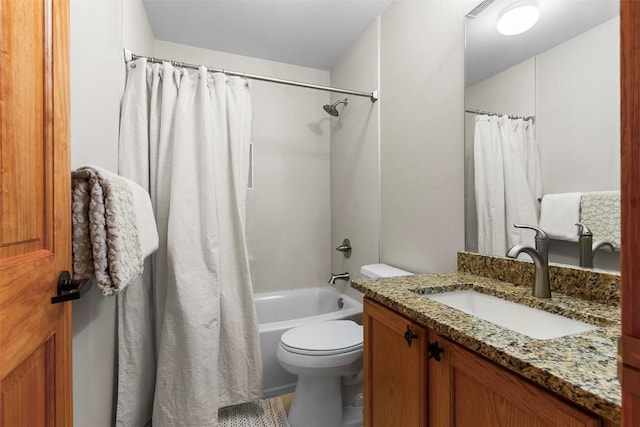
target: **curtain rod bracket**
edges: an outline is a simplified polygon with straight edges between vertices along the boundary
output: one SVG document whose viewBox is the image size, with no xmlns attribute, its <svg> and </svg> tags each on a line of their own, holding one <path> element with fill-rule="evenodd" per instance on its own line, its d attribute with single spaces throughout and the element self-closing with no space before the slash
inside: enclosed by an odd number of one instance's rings
<svg viewBox="0 0 640 427">
<path fill-rule="evenodd" d="M 125 62 L 129 62 L 129 61 L 133 60 L 133 56 L 132 52 L 128 49 L 124 48 L 124 58 Z"/>
</svg>

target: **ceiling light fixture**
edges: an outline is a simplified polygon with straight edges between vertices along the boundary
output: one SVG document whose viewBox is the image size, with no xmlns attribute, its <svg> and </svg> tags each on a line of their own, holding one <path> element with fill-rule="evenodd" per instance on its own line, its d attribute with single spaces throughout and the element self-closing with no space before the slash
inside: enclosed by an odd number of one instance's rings
<svg viewBox="0 0 640 427">
<path fill-rule="evenodd" d="M 524 2 L 518 2 L 506 8 L 500 13 L 497 24 L 497 28 L 500 33 L 507 36 L 520 34 L 528 30 L 534 26 L 538 20 L 540 14 L 538 8 L 536 1 L 526 1 Z"/>
</svg>

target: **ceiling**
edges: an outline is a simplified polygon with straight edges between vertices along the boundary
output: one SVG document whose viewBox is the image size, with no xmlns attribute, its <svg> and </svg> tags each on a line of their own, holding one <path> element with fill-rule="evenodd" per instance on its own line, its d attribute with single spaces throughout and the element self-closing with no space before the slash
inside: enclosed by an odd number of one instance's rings
<svg viewBox="0 0 640 427">
<path fill-rule="evenodd" d="M 619 0 L 538 0 L 540 18 L 536 25 L 527 32 L 513 36 L 505 36 L 498 33 L 496 27 L 498 14 L 515 0 L 497 0 L 474 18 L 466 18 L 466 84 L 471 85 L 530 57 L 547 50 L 619 15 Z"/>
<path fill-rule="evenodd" d="M 336 62 L 393 0 L 143 0 L 150 23 L 156 39 L 319 69 L 330 70 Z"/>
</svg>

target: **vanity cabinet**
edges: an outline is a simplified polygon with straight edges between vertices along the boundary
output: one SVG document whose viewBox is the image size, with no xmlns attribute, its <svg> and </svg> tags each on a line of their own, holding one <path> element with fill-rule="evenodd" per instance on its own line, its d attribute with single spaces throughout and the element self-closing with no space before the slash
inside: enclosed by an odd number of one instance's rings
<svg viewBox="0 0 640 427">
<path fill-rule="evenodd" d="M 375 302 L 365 298 L 364 309 L 364 417 L 365 427 L 420 426 L 446 427 L 463 426 L 516 426 L 520 427 L 547 426 L 608 426 L 612 425 L 548 392 L 515 374 Z M 414 337 L 409 343 L 405 336 L 408 329 Z"/>
<path fill-rule="evenodd" d="M 365 401 L 364 406 L 364 427 L 396 427 L 424 426 L 426 422 L 426 387 L 427 379 L 425 362 L 427 330 L 422 326 L 401 316 L 379 304 L 365 298 L 363 315 L 364 335 L 364 351 L 363 355 L 364 373 L 363 384 Z"/>
<path fill-rule="evenodd" d="M 428 359 L 428 425 L 441 427 L 466 426 L 584 426 L 594 427 L 602 425 L 599 418 L 578 409 L 537 386 L 478 355 L 428 330 L 428 341 L 442 350 L 439 361 L 432 358 Z"/>
</svg>

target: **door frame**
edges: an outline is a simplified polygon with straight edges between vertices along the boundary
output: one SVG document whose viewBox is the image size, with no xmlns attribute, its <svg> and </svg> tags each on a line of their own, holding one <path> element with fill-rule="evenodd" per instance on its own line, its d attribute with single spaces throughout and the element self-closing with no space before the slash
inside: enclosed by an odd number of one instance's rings
<svg viewBox="0 0 640 427">
<path fill-rule="evenodd" d="M 621 261 L 622 283 L 622 339 L 621 352 L 624 365 L 622 369 L 622 416 L 623 426 L 640 426 L 640 314 L 640 229 L 640 0 L 620 0 L 621 32 L 621 151 L 621 232 L 622 240 Z"/>
</svg>

